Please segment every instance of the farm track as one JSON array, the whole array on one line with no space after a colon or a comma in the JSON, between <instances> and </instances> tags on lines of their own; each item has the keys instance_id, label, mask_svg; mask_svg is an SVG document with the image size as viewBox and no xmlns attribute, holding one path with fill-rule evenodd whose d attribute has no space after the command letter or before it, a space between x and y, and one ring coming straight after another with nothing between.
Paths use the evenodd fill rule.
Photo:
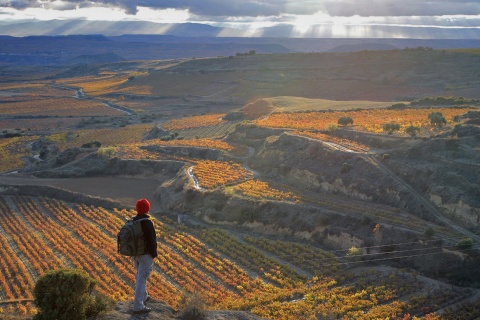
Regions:
<instances>
[{"instance_id":1,"label":"farm track","mask_svg":"<svg viewBox=\"0 0 480 320\"><path fill-rule=\"evenodd\" d=\"M110 108L124 113L128 115L136 115L137 113L133 110L124 106L117 105L108 100L102 99L96 97L88 96L85 94L81 88L65 86L55 85L49 85L52 87L67 90L75 91L75 93L73 97L76 99L83 100L88 100L102 103L108 108Z\"/></svg>"}]
</instances>

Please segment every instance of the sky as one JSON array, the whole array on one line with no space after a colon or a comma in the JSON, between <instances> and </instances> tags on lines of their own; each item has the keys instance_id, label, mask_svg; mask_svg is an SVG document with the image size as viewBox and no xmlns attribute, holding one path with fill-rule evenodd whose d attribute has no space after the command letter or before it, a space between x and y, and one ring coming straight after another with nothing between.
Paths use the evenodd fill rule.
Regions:
<instances>
[{"instance_id":1,"label":"sky","mask_svg":"<svg viewBox=\"0 0 480 320\"><path fill-rule=\"evenodd\" d=\"M308 36L357 37L406 37L409 30L416 30L421 34L428 31L437 34L461 34L477 36L480 30L480 0L301 0L92 0L88 1L68 0L0 0L0 25L28 19L43 20L62 20L67 21L78 19L89 21L97 20L112 21L146 21L158 23L183 23L187 22L204 23L219 27L241 29L245 36L261 36L262 28L283 25L292 25L289 36L296 37Z\"/></svg>"}]
</instances>

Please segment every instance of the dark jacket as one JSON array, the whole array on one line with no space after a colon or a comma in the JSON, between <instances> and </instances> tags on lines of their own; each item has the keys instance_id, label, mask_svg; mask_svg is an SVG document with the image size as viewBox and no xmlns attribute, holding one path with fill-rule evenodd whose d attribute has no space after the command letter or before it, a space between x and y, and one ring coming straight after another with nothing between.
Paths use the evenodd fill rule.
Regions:
<instances>
[{"instance_id":1,"label":"dark jacket","mask_svg":"<svg viewBox=\"0 0 480 320\"><path fill-rule=\"evenodd\" d=\"M156 234L155 229L153 223L151 220L145 220L140 222L141 224L142 230L144 234L148 253L154 258L158 257L157 248ZM151 217L147 214L138 214L132 219L135 221L139 219L145 218L149 218Z\"/></svg>"}]
</instances>

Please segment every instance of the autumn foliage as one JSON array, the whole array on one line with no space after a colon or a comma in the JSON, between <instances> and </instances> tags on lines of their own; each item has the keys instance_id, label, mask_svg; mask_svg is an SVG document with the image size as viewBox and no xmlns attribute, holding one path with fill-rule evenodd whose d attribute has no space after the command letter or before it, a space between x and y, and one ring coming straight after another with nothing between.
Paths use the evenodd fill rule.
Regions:
<instances>
[{"instance_id":1,"label":"autumn foliage","mask_svg":"<svg viewBox=\"0 0 480 320\"><path fill-rule=\"evenodd\" d=\"M326 130L328 125L337 123L338 119L344 117L351 117L354 121L354 126L356 130L365 131L375 133L382 133L384 124L393 122L400 125L400 131L404 132L406 127L412 125L428 129L432 127L428 115L434 112L438 112L442 113L448 123L452 123L454 117L465 113L472 109L466 108L421 108L417 109L392 110L382 109L368 109L356 111L342 112L308 112L286 113L273 113L269 117L255 121L258 125L262 126L278 128L285 128L303 130Z\"/></svg>"},{"instance_id":2,"label":"autumn foliage","mask_svg":"<svg viewBox=\"0 0 480 320\"><path fill-rule=\"evenodd\" d=\"M243 168L240 164L232 162L201 160L193 167L193 172L198 179L202 187L207 188L213 188L241 181L253 177L253 173L247 169Z\"/></svg>"}]
</instances>

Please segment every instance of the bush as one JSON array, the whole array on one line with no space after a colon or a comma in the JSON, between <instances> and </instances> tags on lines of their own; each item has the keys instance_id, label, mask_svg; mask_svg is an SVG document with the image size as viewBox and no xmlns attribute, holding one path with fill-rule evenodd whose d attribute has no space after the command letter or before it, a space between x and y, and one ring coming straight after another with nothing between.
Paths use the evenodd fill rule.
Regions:
<instances>
[{"instance_id":1,"label":"bush","mask_svg":"<svg viewBox=\"0 0 480 320\"><path fill-rule=\"evenodd\" d=\"M180 307L181 311L178 319L185 320L201 320L206 319L205 307L205 303L198 293L184 293L180 302Z\"/></svg>"},{"instance_id":2,"label":"bush","mask_svg":"<svg viewBox=\"0 0 480 320\"><path fill-rule=\"evenodd\" d=\"M405 129L405 132L411 136L413 137L417 135L420 131L420 127L412 125L411 125Z\"/></svg>"},{"instance_id":3,"label":"bush","mask_svg":"<svg viewBox=\"0 0 480 320\"><path fill-rule=\"evenodd\" d=\"M389 134L391 134L395 131L401 130L400 129L400 124L394 123L395 122L391 122L383 125L383 130Z\"/></svg>"},{"instance_id":4,"label":"bush","mask_svg":"<svg viewBox=\"0 0 480 320\"><path fill-rule=\"evenodd\" d=\"M348 173L352 168L352 166L351 165L347 163L344 163L342 164L341 173Z\"/></svg>"},{"instance_id":5,"label":"bush","mask_svg":"<svg viewBox=\"0 0 480 320\"><path fill-rule=\"evenodd\" d=\"M473 239L469 238L464 238L459 241L458 241L456 245L455 245L457 249L463 250L467 250L472 248L473 246Z\"/></svg>"},{"instance_id":6,"label":"bush","mask_svg":"<svg viewBox=\"0 0 480 320\"><path fill-rule=\"evenodd\" d=\"M338 127L337 126L336 124L329 124L327 127L326 131L329 133L332 133L336 131Z\"/></svg>"},{"instance_id":7,"label":"bush","mask_svg":"<svg viewBox=\"0 0 480 320\"><path fill-rule=\"evenodd\" d=\"M36 320L49 320L53 319L60 320L83 320L88 316L92 316L108 310L112 307L113 302L104 296L92 294L97 281L90 277L85 271L77 269L59 269L51 271L47 271L36 283L33 294L34 294L35 303L40 311L34 318Z\"/></svg>"},{"instance_id":8,"label":"bush","mask_svg":"<svg viewBox=\"0 0 480 320\"><path fill-rule=\"evenodd\" d=\"M428 119L430 119L431 125L438 126L442 126L447 123L447 122L442 113L438 112L433 112L428 115Z\"/></svg>"},{"instance_id":9,"label":"bush","mask_svg":"<svg viewBox=\"0 0 480 320\"><path fill-rule=\"evenodd\" d=\"M361 250L354 246L351 246L353 247L349 248L346 254L346 256L351 257L361 255Z\"/></svg>"},{"instance_id":10,"label":"bush","mask_svg":"<svg viewBox=\"0 0 480 320\"><path fill-rule=\"evenodd\" d=\"M101 145L101 143L97 141L94 141L86 143L81 146L83 148L99 148Z\"/></svg>"},{"instance_id":11,"label":"bush","mask_svg":"<svg viewBox=\"0 0 480 320\"><path fill-rule=\"evenodd\" d=\"M346 125L353 124L354 122L352 118L347 116L343 116L345 117L341 117L338 121L338 124L341 125Z\"/></svg>"},{"instance_id":12,"label":"bush","mask_svg":"<svg viewBox=\"0 0 480 320\"><path fill-rule=\"evenodd\" d=\"M407 105L403 103L398 103L394 104L389 107L387 107L387 109L392 110L403 110L407 108Z\"/></svg>"},{"instance_id":13,"label":"bush","mask_svg":"<svg viewBox=\"0 0 480 320\"><path fill-rule=\"evenodd\" d=\"M98 155L103 158L108 158L112 157L116 150L116 148L114 147L102 147L97 150L97 155Z\"/></svg>"},{"instance_id":14,"label":"bush","mask_svg":"<svg viewBox=\"0 0 480 320\"><path fill-rule=\"evenodd\" d=\"M424 232L424 237L427 239L431 239L435 234L435 230L431 227L427 227L429 228L426 228Z\"/></svg>"}]
</instances>

